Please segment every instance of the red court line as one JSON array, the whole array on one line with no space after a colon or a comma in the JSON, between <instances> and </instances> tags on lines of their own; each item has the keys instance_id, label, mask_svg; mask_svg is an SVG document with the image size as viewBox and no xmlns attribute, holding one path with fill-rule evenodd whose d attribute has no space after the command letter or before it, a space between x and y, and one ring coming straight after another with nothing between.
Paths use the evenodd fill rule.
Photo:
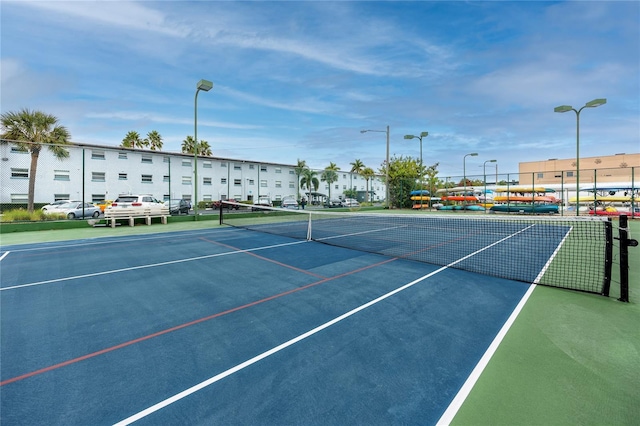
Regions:
<instances>
[{"instance_id":1,"label":"red court line","mask_svg":"<svg viewBox=\"0 0 640 426\"><path fill-rule=\"evenodd\" d=\"M262 260L273 263L286 268L290 269L319 278L325 278L324 276L299 268L262 256L259 255L253 252L246 252L246 254L250 255ZM203 237L200 238L200 239L223 247L232 249L238 251L244 251L241 249L236 247Z\"/></svg>"},{"instance_id":2,"label":"red court line","mask_svg":"<svg viewBox=\"0 0 640 426\"><path fill-rule=\"evenodd\" d=\"M324 278L313 283L261 299L214 314L160 331L107 348L88 354L21 375L0 382L0 387L12 383L16 382L63 367L126 347L194 325L213 319L254 306L291 294L343 277L347 276L375 267L397 260L399 258L390 258L383 261L331 277Z\"/></svg>"}]
</instances>

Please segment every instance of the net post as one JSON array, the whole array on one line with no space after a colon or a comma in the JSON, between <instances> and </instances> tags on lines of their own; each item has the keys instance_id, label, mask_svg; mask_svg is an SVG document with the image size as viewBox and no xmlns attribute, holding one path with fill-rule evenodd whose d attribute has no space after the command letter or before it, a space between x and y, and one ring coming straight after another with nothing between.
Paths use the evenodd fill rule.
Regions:
<instances>
[{"instance_id":1,"label":"net post","mask_svg":"<svg viewBox=\"0 0 640 426\"><path fill-rule=\"evenodd\" d=\"M609 219L605 222L605 239L606 243L605 250L605 265L602 295L608 297L610 292L610 287L612 274L613 256L613 228L611 218L607 218Z\"/></svg>"},{"instance_id":2,"label":"net post","mask_svg":"<svg viewBox=\"0 0 640 426\"><path fill-rule=\"evenodd\" d=\"M312 239L312 216L310 212L308 215L308 220L307 235L306 237L307 241L311 241Z\"/></svg>"},{"instance_id":3,"label":"net post","mask_svg":"<svg viewBox=\"0 0 640 426\"><path fill-rule=\"evenodd\" d=\"M223 202L224 201L220 200L219 207L219 224L222 225L223 223Z\"/></svg>"},{"instance_id":4,"label":"net post","mask_svg":"<svg viewBox=\"0 0 640 426\"><path fill-rule=\"evenodd\" d=\"M628 248L629 244L628 233L628 223L626 215L620 215L619 220L619 239L620 261L620 297L618 300L622 302L629 302L629 298L628 291L629 293L628 272L629 267L628 262Z\"/></svg>"}]
</instances>

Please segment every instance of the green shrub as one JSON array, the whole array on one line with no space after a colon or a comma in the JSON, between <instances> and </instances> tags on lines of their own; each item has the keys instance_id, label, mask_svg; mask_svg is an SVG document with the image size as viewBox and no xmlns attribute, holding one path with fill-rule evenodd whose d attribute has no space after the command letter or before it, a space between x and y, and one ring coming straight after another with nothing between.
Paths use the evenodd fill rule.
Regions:
<instances>
[{"instance_id":1,"label":"green shrub","mask_svg":"<svg viewBox=\"0 0 640 426\"><path fill-rule=\"evenodd\" d=\"M10 210L4 211L0 220L2 222L24 222L47 221L65 219L65 215L62 213L53 213L45 214L42 210L38 209L31 213L28 212L28 210L20 208L21 209Z\"/></svg>"}]
</instances>

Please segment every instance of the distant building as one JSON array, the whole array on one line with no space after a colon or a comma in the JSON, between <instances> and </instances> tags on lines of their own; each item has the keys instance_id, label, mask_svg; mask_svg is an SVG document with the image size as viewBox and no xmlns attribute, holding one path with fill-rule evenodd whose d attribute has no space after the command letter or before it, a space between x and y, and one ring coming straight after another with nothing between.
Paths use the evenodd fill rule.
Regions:
<instances>
[{"instance_id":1,"label":"distant building","mask_svg":"<svg viewBox=\"0 0 640 426\"><path fill-rule=\"evenodd\" d=\"M613 155L592 157L580 157L580 187L593 186L602 184L623 183L631 185L632 177L635 182L635 187L640 186L640 153L630 154L621 153ZM575 187L576 181L576 158L568 159L550 159L542 161L520 162L518 180L521 185L531 184L548 186L553 185L561 185ZM632 168L635 173L633 177Z\"/></svg>"}]
</instances>

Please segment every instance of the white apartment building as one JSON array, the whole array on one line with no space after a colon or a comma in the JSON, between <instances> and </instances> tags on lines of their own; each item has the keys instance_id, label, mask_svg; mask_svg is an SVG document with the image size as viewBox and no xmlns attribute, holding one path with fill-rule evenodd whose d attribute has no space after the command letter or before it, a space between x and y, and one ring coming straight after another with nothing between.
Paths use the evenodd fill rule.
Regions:
<instances>
[{"instance_id":1,"label":"white apartment building","mask_svg":"<svg viewBox=\"0 0 640 426\"><path fill-rule=\"evenodd\" d=\"M197 196L198 201L208 201L230 199L249 201L257 200L259 196L267 196L276 201L289 197L297 197L298 185L295 165L281 164L213 157L198 157L196 169L194 156L188 154L83 144L65 145L70 157L58 160L51 151L43 147L39 156L34 197L34 203L47 203L62 199L84 200L90 202L115 199L120 194L150 194L160 200L180 198L193 202ZM2 141L0 145L1 168L0 175L0 201L3 205L27 202L31 154L10 142ZM332 183L330 193L331 199L342 197L345 190L352 188L364 195L368 184L362 176L346 171L338 171L338 181ZM317 193L312 193L314 201L322 202L329 197L329 184L320 180L322 171L318 169L317 177L320 182ZM374 177L369 183L369 190L374 192L374 200L378 201L384 198L385 188L380 177ZM300 195L306 195L307 189L300 188Z\"/></svg>"}]
</instances>

